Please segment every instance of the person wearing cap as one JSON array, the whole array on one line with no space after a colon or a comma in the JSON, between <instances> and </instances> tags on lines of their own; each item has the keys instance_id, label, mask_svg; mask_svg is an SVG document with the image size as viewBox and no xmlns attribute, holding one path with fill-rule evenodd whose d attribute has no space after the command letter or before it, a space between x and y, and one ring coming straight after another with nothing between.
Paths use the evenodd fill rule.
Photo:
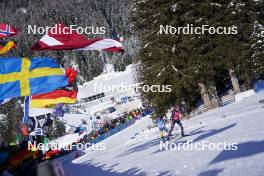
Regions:
<instances>
[{"instance_id":1,"label":"person wearing cap","mask_svg":"<svg viewBox=\"0 0 264 176\"><path fill-rule=\"evenodd\" d=\"M180 107L178 106L176 106L172 112L171 119L171 128L168 135L169 137L172 136L171 134L173 130L176 123L180 126L181 130L181 134L183 138L185 136L184 133L184 129L182 124L181 121L182 113L181 115Z\"/></svg>"}]
</instances>

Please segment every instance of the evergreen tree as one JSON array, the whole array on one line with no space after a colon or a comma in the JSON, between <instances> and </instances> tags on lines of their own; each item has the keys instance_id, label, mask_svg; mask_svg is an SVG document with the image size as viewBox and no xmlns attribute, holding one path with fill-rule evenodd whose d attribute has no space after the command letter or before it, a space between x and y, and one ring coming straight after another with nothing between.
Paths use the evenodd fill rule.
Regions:
<instances>
[{"instance_id":1,"label":"evergreen tree","mask_svg":"<svg viewBox=\"0 0 264 176\"><path fill-rule=\"evenodd\" d=\"M246 1L232 0L234 1L211 0L196 1L192 0L183 1L179 0L169 1L149 1L147 0L143 1L138 1L135 6L135 27L140 37L141 45L139 56L141 63L139 70L139 80L149 85L156 84L172 84L172 93L163 93L143 92L145 97L155 105L160 113L174 103L178 103L185 98L192 108L195 104L199 92L207 109L218 106L218 92L223 92L221 84L226 84L224 80L229 79L236 94L240 89L239 80L243 82L248 81L241 78L241 71L250 76L243 66L245 62L249 62L250 37L253 31L254 22L260 15L260 7L258 3L251 0ZM177 27L183 27L188 24L196 27L198 26L207 25L215 28L220 27L237 27L237 34L222 35L206 33L204 34L179 34L171 35L159 33L160 25L169 25Z\"/></svg>"},{"instance_id":2,"label":"evergreen tree","mask_svg":"<svg viewBox=\"0 0 264 176\"><path fill-rule=\"evenodd\" d=\"M4 114L0 120L0 125L1 129L0 134L0 141L7 143L16 142L16 138L18 134L19 130L19 121L22 121L23 113L23 111L19 100L13 100L1 106L0 109L0 114Z\"/></svg>"},{"instance_id":3,"label":"evergreen tree","mask_svg":"<svg viewBox=\"0 0 264 176\"><path fill-rule=\"evenodd\" d=\"M65 123L56 118L54 118L53 123L45 129L47 135L47 137L48 135L50 140L55 139L62 136L66 134L66 130Z\"/></svg>"},{"instance_id":4,"label":"evergreen tree","mask_svg":"<svg viewBox=\"0 0 264 176\"><path fill-rule=\"evenodd\" d=\"M192 80L187 73L191 68L188 67L189 62L188 58L189 54L185 35L165 35L160 32L160 25L167 26L165 25L182 26L186 23L183 17L189 10L191 7L190 1L175 1L173 2L168 0L162 2L158 0L152 1L139 1L136 5L135 26L141 41L141 49L139 53L139 58L142 63L139 69L139 80L148 85L172 85L172 92L159 93L149 92L143 92L145 97L156 106L157 112L162 112L173 104L176 103L180 103L183 99L190 104L189 105L193 106L197 95L196 93L197 85L193 84ZM177 2L177 9L173 12L172 8L175 4L174 2Z\"/></svg>"},{"instance_id":5,"label":"evergreen tree","mask_svg":"<svg viewBox=\"0 0 264 176\"><path fill-rule=\"evenodd\" d=\"M253 43L251 47L251 59L250 59L252 67L251 70L255 77L255 79L263 79L264 77L264 59L263 61L264 55L264 25L256 22L254 26L254 31L252 35L252 43Z\"/></svg>"}]
</instances>

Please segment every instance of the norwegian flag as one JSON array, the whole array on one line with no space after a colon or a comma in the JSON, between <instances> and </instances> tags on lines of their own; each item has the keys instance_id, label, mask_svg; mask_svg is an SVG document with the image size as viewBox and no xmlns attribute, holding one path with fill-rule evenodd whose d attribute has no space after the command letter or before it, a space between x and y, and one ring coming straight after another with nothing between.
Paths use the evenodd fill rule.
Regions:
<instances>
[{"instance_id":1,"label":"norwegian flag","mask_svg":"<svg viewBox=\"0 0 264 176\"><path fill-rule=\"evenodd\" d=\"M0 38L8 37L13 36L18 34L18 30L14 27L10 25L2 23L0 23Z\"/></svg>"},{"instance_id":2,"label":"norwegian flag","mask_svg":"<svg viewBox=\"0 0 264 176\"><path fill-rule=\"evenodd\" d=\"M122 52L123 54L123 48L122 43L116 40L110 39L104 39L98 38L92 39L88 39L82 35L74 31L70 31L70 29L66 27L62 24L57 24L55 26L57 33L53 33L49 30L47 34L45 35L34 45L31 48L32 51L43 50L100 50L98 51L103 50L113 52Z\"/></svg>"}]
</instances>

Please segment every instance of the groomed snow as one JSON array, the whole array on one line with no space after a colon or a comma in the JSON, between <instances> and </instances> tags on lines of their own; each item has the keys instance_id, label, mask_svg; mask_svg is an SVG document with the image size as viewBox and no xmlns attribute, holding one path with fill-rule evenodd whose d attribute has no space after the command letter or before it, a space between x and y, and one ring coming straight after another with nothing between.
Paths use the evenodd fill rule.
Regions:
<instances>
[{"instance_id":1,"label":"groomed snow","mask_svg":"<svg viewBox=\"0 0 264 176\"><path fill-rule=\"evenodd\" d=\"M250 90L248 91L242 92L235 95L235 101L237 102L242 100L254 94L255 94L254 90Z\"/></svg>"},{"instance_id":2,"label":"groomed snow","mask_svg":"<svg viewBox=\"0 0 264 176\"><path fill-rule=\"evenodd\" d=\"M203 150L183 150L183 147L178 150L160 150L160 145L159 132L157 128L148 129L147 127L152 125L150 118L146 117L136 123L128 128L114 135L103 141L106 148L105 150L87 151L86 154L69 163L63 165L66 175L71 176L111 176L152 175L161 175L165 176L174 175L193 176L197 175L202 176L230 175L249 176L261 176L264 172L264 114L264 105L258 102L264 99L264 92L251 96L238 102L219 108L213 110L184 122L186 133L192 135L181 139L175 138L169 142L175 146L179 146L192 140L192 144L200 144L204 142L216 144L223 143L237 144L237 150L210 150L207 148ZM176 126L177 130L173 133L179 133L179 127Z\"/></svg>"}]
</instances>

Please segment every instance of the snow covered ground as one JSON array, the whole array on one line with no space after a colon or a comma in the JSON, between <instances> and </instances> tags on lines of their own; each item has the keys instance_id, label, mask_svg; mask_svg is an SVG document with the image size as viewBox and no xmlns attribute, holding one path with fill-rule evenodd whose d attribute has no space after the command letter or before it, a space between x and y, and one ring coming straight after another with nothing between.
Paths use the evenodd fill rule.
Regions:
<instances>
[{"instance_id":1,"label":"snow covered ground","mask_svg":"<svg viewBox=\"0 0 264 176\"><path fill-rule=\"evenodd\" d=\"M79 87L78 98L79 99L91 96L100 93L104 92L106 96L111 95L112 97L114 93L119 93L120 95L120 87L124 87L133 85L137 83L136 80L135 65L130 64L132 65L127 66L126 70L122 72L110 72L103 74L100 75L96 77L92 80ZM124 91L124 93L130 92L130 89ZM114 87L116 89L109 89L110 87Z\"/></svg>"},{"instance_id":2,"label":"snow covered ground","mask_svg":"<svg viewBox=\"0 0 264 176\"><path fill-rule=\"evenodd\" d=\"M259 176L264 174L264 110L263 105L258 102L264 99L264 92L251 96L235 103L219 108L213 110L184 122L185 130L187 134L191 134L191 136L180 138L176 137L167 144L173 149L177 146L178 150L170 150L160 149L160 145L159 132L157 128L147 129L152 123L148 117L144 118L128 128L110 137L104 141L105 150L87 151L85 155L69 163L63 165L66 175L71 176L106 176L159 175L167 176L172 175L197 176L235 175L250 176ZM208 146L201 150L191 150L189 146L202 145L202 143L213 144L228 144L236 146L238 150L210 150ZM184 150L184 146L188 146L190 150ZM174 133L179 133L178 126Z\"/></svg>"}]
</instances>

